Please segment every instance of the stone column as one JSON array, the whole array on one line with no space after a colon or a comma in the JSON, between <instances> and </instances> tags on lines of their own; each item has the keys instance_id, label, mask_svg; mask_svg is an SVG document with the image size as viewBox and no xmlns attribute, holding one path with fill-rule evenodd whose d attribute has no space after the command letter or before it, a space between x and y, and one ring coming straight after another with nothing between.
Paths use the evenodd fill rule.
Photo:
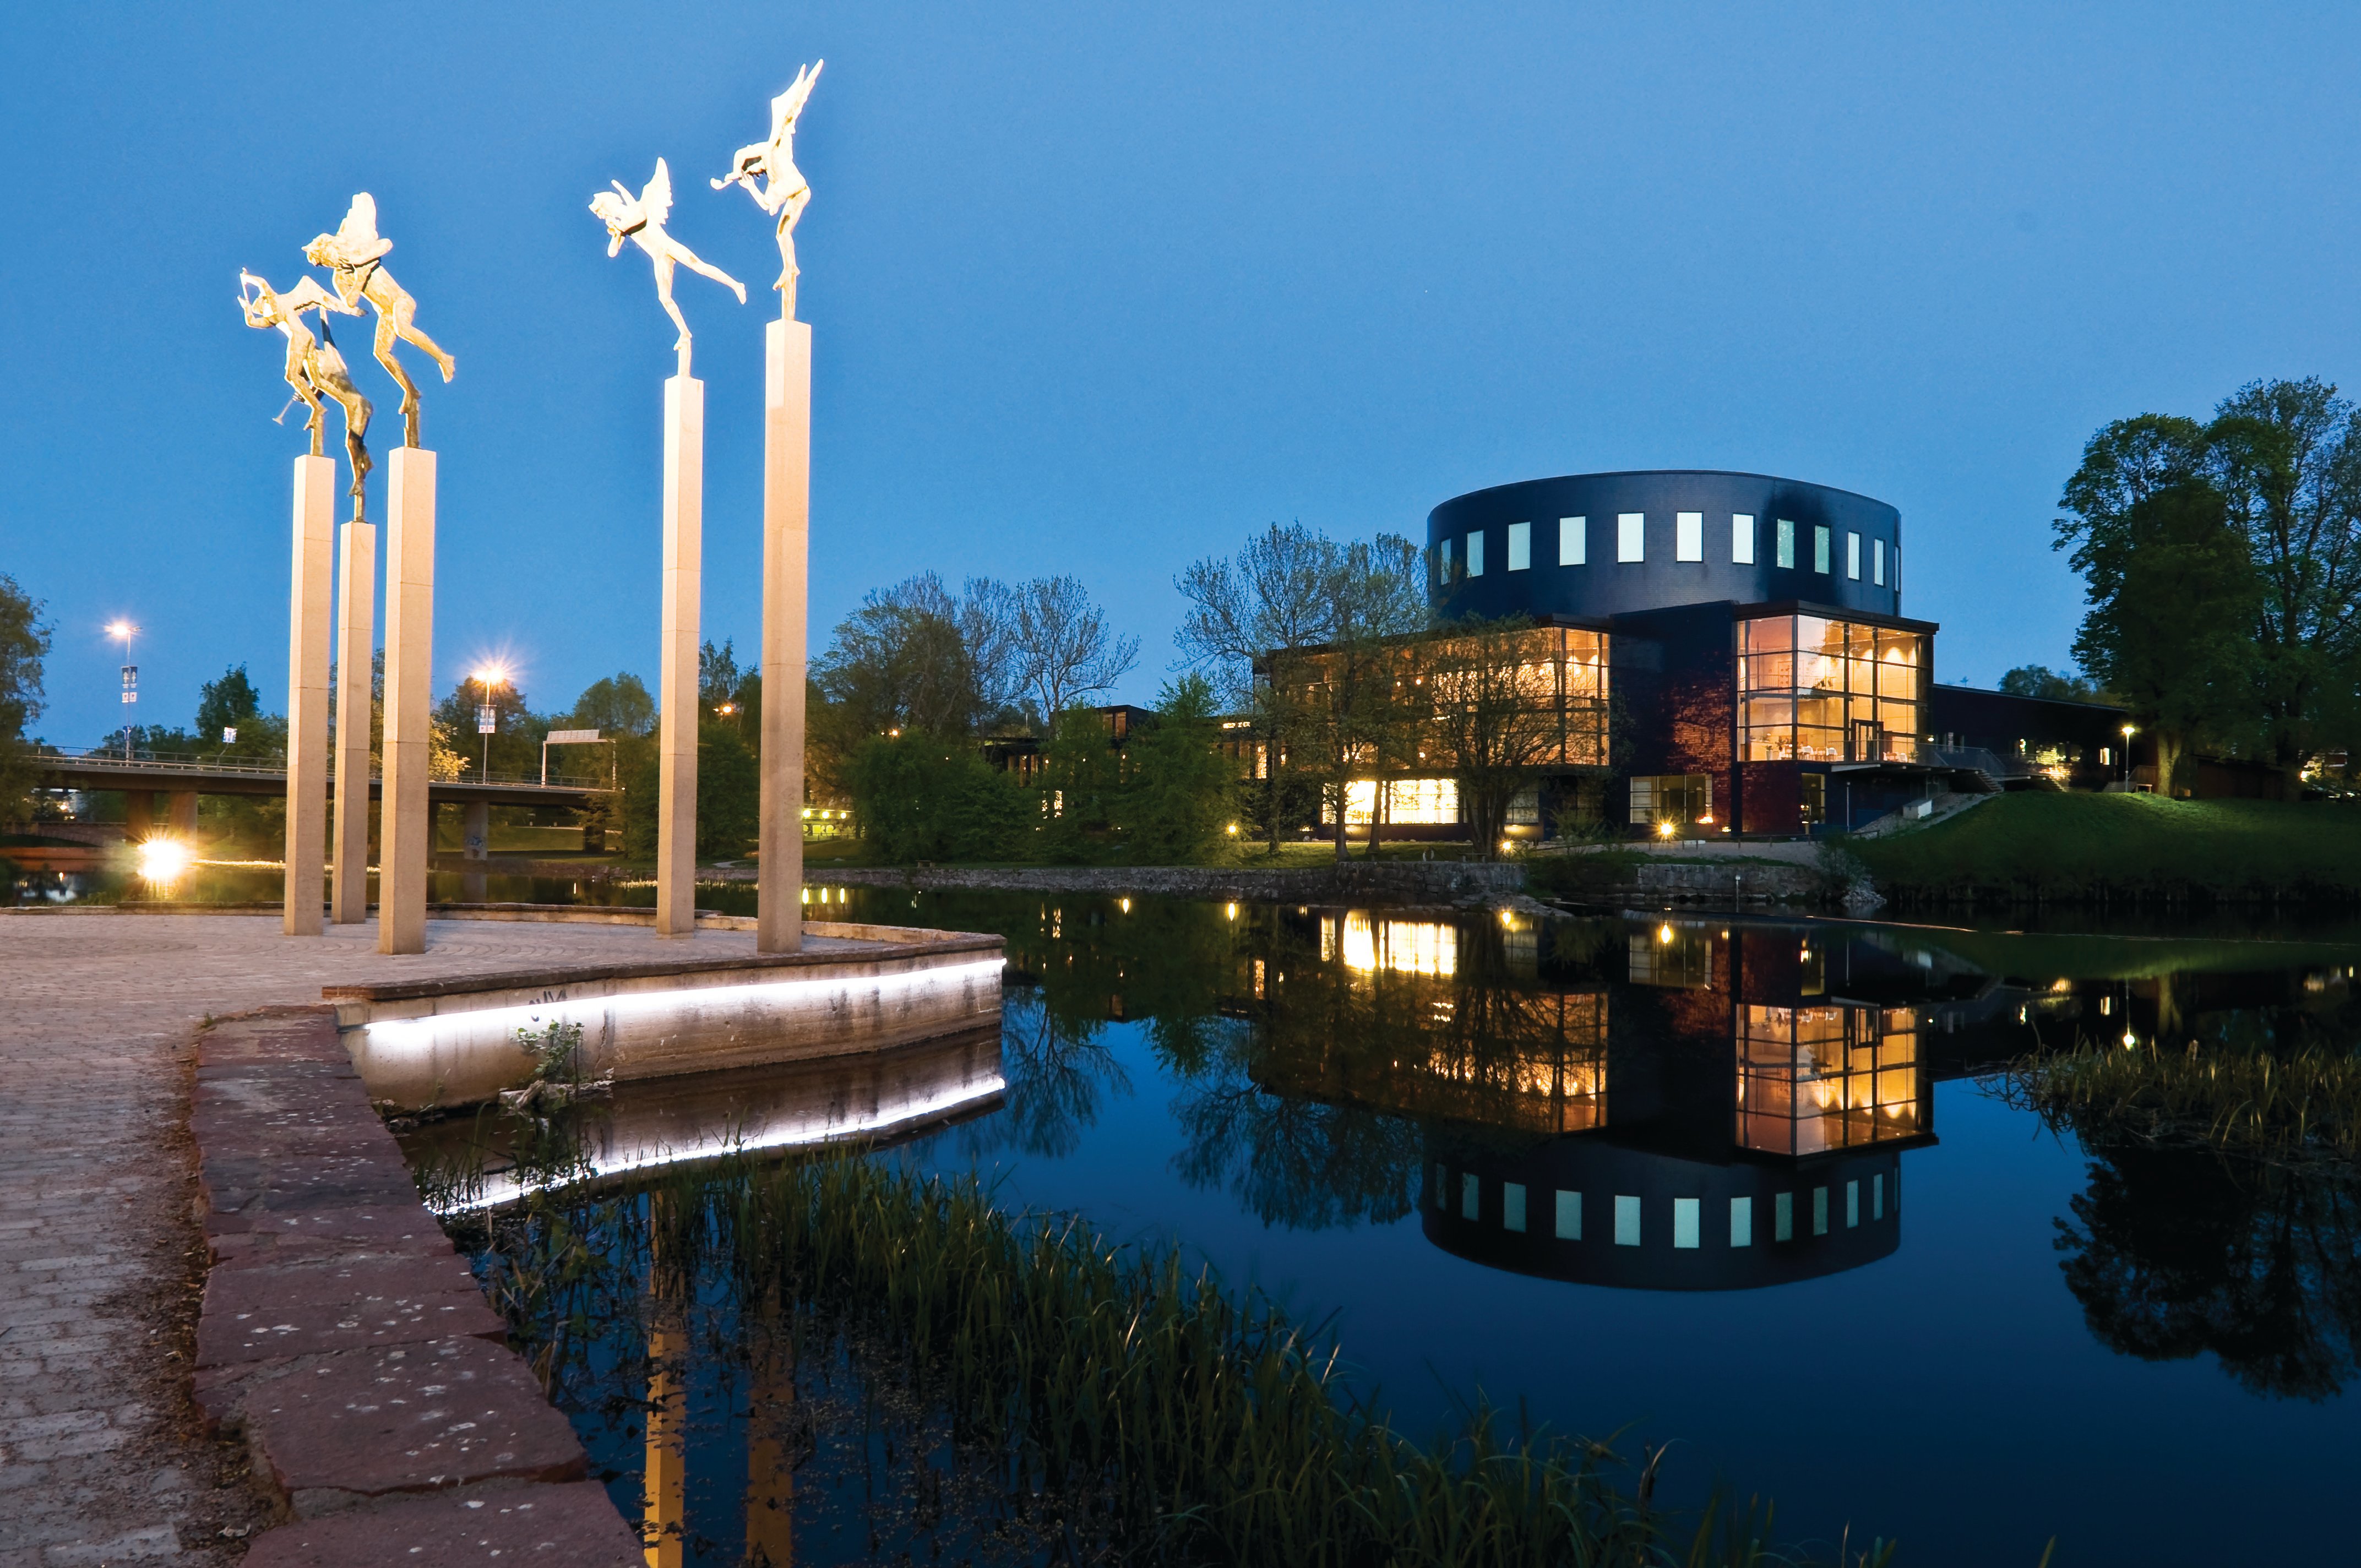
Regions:
<instances>
[{"instance_id":1,"label":"stone column","mask_svg":"<svg viewBox=\"0 0 2361 1568\"><path fill-rule=\"evenodd\" d=\"M327 817L328 667L331 634L335 464L329 457L306 455L295 458L288 713L288 751L282 929L286 935L319 935L323 929Z\"/></svg>"},{"instance_id":2,"label":"stone column","mask_svg":"<svg viewBox=\"0 0 2361 1568\"><path fill-rule=\"evenodd\" d=\"M678 374L664 382L664 433L663 482L662 640L659 689L660 748L659 833L655 929L659 937L691 937L695 928L695 859L700 632L703 382Z\"/></svg>"},{"instance_id":3,"label":"stone column","mask_svg":"<svg viewBox=\"0 0 2361 1568\"><path fill-rule=\"evenodd\" d=\"M785 319L769 323L766 334L762 674L762 759L756 950L791 953L800 949L807 619L810 329L807 323Z\"/></svg>"},{"instance_id":4,"label":"stone column","mask_svg":"<svg viewBox=\"0 0 2361 1568\"><path fill-rule=\"evenodd\" d=\"M489 858L489 802L478 800L466 803L463 813L463 853L466 860L482 861Z\"/></svg>"},{"instance_id":5,"label":"stone column","mask_svg":"<svg viewBox=\"0 0 2361 1568\"><path fill-rule=\"evenodd\" d=\"M381 795L379 950L387 955L425 951L425 909L433 825L428 801L436 477L436 454L415 447L397 447L389 455L387 574L386 674Z\"/></svg>"},{"instance_id":6,"label":"stone column","mask_svg":"<svg viewBox=\"0 0 2361 1568\"><path fill-rule=\"evenodd\" d=\"M126 839L135 844L145 840L152 833L153 818L153 792L146 789L126 792Z\"/></svg>"},{"instance_id":7,"label":"stone column","mask_svg":"<svg viewBox=\"0 0 2361 1568\"><path fill-rule=\"evenodd\" d=\"M330 916L336 924L363 923L367 916L370 757L372 709L376 528L357 519L344 524L339 563L336 666L336 747L333 841L334 879Z\"/></svg>"},{"instance_id":8,"label":"stone column","mask_svg":"<svg viewBox=\"0 0 2361 1568\"><path fill-rule=\"evenodd\" d=\"M193 844L198 817L198 794L194 791L176 791L170 794L168 799L168 818L171 830L185 842Z\"/></svg>"}]
</instances>

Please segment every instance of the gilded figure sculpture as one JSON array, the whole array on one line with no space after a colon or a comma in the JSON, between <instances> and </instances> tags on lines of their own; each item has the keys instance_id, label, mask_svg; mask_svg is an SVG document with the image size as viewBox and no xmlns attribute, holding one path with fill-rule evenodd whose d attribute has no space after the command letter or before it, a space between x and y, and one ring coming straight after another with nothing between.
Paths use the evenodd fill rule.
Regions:
<instances>
[{"instance_id":1,"label":"gilded figure sculpture","mask_svg":"<svg viewBox=\"0 0 2361 1568\"><path fill-rule=\"evenodd\" d=\"M393 242L378 235L375 201L368 192L357 193L335 234L320 234L303 248L305 257L315 265L329 268L337 295L357 314L358 302L366 299L377 313L373 356L401 388L406 445L420 446L420 396L392 351L397 339L412 343L433 357L447 384L456 371L454 358L414 325L415 301L381 265Z\"/></svg>"},{"instance_id":2,"label":"gilded figure sculpture","mask_svg":"<svg viewBox=\"0 0 2361 1568\"><path fill-rule=\"evenodd\" d=\"M324 398L335 401L343 411L356 521L364 519L365 478L374 466L364 444L373 407L352 382L347 367L330 334L325 313L361 314L357 307L337 298L307 275L284 294L275 290L263 279L241 269L239 304L247 326L278 329L287 340L284 377L297 399L307 404L311 455L323 456ZM308 310L318 317L317 335L302 318Z\"/></svg>"},{"instance_id":3,"label":"gilded figure sculpture","mask_svg":"<svg viewBox=\"0 0 2361 1568\"><path fill-rule=\"evenodd\" d=\"M619 181L611 181L614 191L597 192L589 202L589 210L604 222L609 235L609 258L618 257L626 238L642 249L652 259L659 301L679 333L675 343L681 377L689 376L692 335L673 297L675 263L731 288L741 304L747 301L743 284L704 261L664 229L674 197L667 165L660 156L653 178L636 197Z\"/></svg>"},{"instance_id":4,"label":"gilded figure sculpture","mask_svg":"<svg viewBox=\"0 0 2361 1568\"><path fill-rule=\"evenodd\" d=\"M821 60L800 71L786 91L772 100L772 127L768 140L739 148L730 176L709 181L716 192L735 184L745 189L765 214L774 216L783 269L774 288L782 293L783 318L795 319L797 269L792 233L810 198L810 189L794 161L792 143L796 124L825 63ZM755 187L757 175L765 181L762 190Z\"/></svg>"}]
</instances>

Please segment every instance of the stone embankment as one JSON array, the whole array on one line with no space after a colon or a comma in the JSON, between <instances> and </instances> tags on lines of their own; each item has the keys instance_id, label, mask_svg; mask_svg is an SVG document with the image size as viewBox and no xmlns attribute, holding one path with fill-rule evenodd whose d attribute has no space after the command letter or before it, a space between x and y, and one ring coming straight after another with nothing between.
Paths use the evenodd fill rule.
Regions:
<instances>
[{"instance_id":1,"label":"stone embankment","mask_svg":"<svg viewBox=\"0 0 2361 1568\"><path fill-rule=\"evenodd\" d=\"M346 1568L503 1559L637 1568L643 1546L588 1473L588 1457L566 1420L546 1400L467 1268L419 1197L398 1145L370 1106L327 1007L294 1007L215 1024L201 1034L191 1126L198 1146L204 1234L212 1258L197 1333L194 1395L208 1420L241 1432L287 1521L254 1538L246 1568Z\"/></svg>"},{"instance_id":2,"label":"stone embankment","mask_svg":"<svg viewBox=\"0 0 2361 1568\"><path fill-rule=\"evenodd\" d=\"M864 868L807 868L807 882L852 885L1167 896L1273 903L1437 905L1486 903L1521 892L1525 873L1514 863L1466 861L1356 861L1339 865L1287 869L1159 867L973 868L970 867Z\"/></svg>"}]
</instances>

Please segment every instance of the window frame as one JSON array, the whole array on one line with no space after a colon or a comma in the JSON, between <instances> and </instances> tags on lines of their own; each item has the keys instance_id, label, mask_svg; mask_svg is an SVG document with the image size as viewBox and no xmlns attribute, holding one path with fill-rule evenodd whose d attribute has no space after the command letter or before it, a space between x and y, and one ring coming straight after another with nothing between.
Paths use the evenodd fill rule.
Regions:
<instances>
[{"instance_id":1,"label":"window frame","mask_svg":"<svg viewBox=\"0 0 2361 1568\"><path fill-rule=\"evenodd\" d=\"M1511 573L1530 569L1532 523L1528 520L1509 523L1507 532L1504 570Z\"/></svg>"},{"instance_id":2,"label":"window frame","mask_svg":"<svg viewBox=\"0 0 2361 1568\"><path fill-rule=\"evenodd\" d=\"M1775 520L1775 565L1779 569L1794 570L1795 560L1795 523L1791 520L1782 518Z\"/></svg>"},{"instance_id":3,"label":"window frame","mask_svg":"<svg viewBox=\"0 0 2361 1568\"><path fill-rule=\"evenodd\" d=\"M1816 575L1833 575L1833 530L1829 524L1817 522L1814 526L1814 571Z\"/></svg>"},{"instance_id":4,"label":"window frame","mask_svg":"<svg viewBox=\"0 0 2361 1568\"><path fill-rule=\"evenodd\" d=\"M1618 514L1618 564L1643 564L1645 560L1645 512L1626 512Z\"/></svg>"},{"instance_id":5,"label":"window frame","mask_svg":"<svg viewBox=\"0 0 2361 1568\"><path fill-rule=\"evenodd\" d=\"M1485 531L1477 529L1469 531L1465 537L1466 576L1472 579L1485 575Z\"/></svg>"},{"instance_id":6,"label":"window frame","mask_svg":"<svg viewBox=\"0 0 2361 1568\"><path fill-rule=\"evenodd\" d=\"M1558 519L1559 532L1558 565L1563 566L1587 565L1587 515Z\"/></svg>"},{"instance_id":7,"label":"window frame","mask_svg":"<svg viewBox=\"0 0 2361 1568\"><path fill-rule=\"evenodd\" d=\"M1754 515L1733 513L1731 517L1731 559L1733 565L1754 565L1756 561L1756 519Z\"/></svg>"},{"instance_id":8,"label":"window frame","mask_svg":"<svg viewBox=\"0 0 2361 1568\"><path fill-rule=\"evenodd\" d=\"M1703 563L1704 557L1704 514L1700 511L1675 511L1675 563Z\"/></svg>"}]
</instances>

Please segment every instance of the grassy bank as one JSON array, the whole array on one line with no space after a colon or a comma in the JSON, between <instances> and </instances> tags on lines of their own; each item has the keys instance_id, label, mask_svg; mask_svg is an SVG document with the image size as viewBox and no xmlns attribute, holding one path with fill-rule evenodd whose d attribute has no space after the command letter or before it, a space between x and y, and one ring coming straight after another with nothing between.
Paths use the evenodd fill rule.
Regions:
<instances>
[{"instance_id":1,"label":"grassy bank","mask_svg":"<svg viewBox=\"0 0 2361 1568\"><path fill-rule=\"evenodd\" d=\"M1889 899L1905 907L1973 902L2081 902L2126 905L2232 902L2361 904L2361 804L2169 800L2151 795L2041 793L2011 794L1922 829L1847 843Z\"/></svg>"},{"instance_id":2,"label":"grassy bank","mask_svg":"<svg viewBox=\"0 0 2361 1568\"><path fill-rule=\"evenodd\" d=\"M881 1162L844 1159L764 1165L735 1160L661 1181L648 1199L645 1252L616 1271L648 1276L618 1292L625 1300L729 1298L734 1322L785 1324L799 1366L825 1363L828 1346L858 1345L879 1376L946 1415L981 1472L1003 1477L1036 1514L1056 1517L1062 1560L1292 1565L1614 1564L1620 1567L1795 1563L1769 1550L1767 1513L1720 1508L1684 1519L1652 1505L1654 1463L1633 1471L1600 1443L1531 1431L1479 1406L1455 1435L1426 1444L1402 1438L1371 1415L1338 1373L1337 1347L1324 1333L1301 1331L1259 1295L1235 1293L1170 1247L1115 1245L1071 1218L1005 1212L972 1180L923 1180ZM489 1283L530 1349L564 1340L579 1298L568 1284L599 1270L580 1240L602 1228L559 1189L493 1223ZM1848 1568L1882 1568L1892 1547L1871 1541L1837 1552Z\"/></svg>"}]
</instances>

